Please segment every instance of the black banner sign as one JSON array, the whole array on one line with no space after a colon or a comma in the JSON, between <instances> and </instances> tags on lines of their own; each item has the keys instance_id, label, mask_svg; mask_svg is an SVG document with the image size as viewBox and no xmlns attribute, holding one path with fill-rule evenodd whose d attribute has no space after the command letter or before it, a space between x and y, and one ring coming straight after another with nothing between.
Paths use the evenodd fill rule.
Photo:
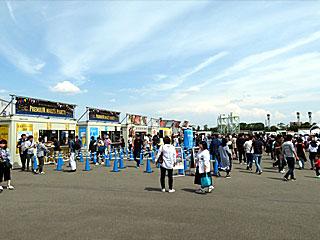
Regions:
<instances>
[{"instance_id":1,"label":"black banner sign","mask_svg":"<svg viewBox=\"0 0 320 240\"><path fill-rule=\"evenodd\" d=\"M95 109L89 108L89 120L98 121L118 122L119 122L120 112L115 112L104 110L99 109Z\"/></svg>"},{"instance_id":2,"label":"black banner sign","mask_svg":"<svg viewBox=\"0 0 320 240\"><path fill-rule=\"evenodd\" d=\"M31 98L23 97L16 97L16 105L15 103L16 110L16 114L34 115L47 116L55 117L74 118L74 111L75 107L76 106L67 104L55 102L45 101Z\"/></svg>"}]
</instances>

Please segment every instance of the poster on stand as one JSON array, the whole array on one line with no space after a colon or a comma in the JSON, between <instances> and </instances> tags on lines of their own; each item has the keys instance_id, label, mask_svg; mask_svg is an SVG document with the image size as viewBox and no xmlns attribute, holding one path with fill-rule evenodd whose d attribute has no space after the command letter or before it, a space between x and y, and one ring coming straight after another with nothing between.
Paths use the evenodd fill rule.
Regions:
<instances>
[{"instance_id":1,"label":"poster on stand","mask_svg":"<svg viewBox=\"0 0 320 240\"><path fill-rule=\"evenodd\" d=\"M173 170L185 169L184 168L183 154L182 149L183 148L179 147L174 148L176 149L176 163L174 167L173 166Z\"/></svg>"}]
</instances>

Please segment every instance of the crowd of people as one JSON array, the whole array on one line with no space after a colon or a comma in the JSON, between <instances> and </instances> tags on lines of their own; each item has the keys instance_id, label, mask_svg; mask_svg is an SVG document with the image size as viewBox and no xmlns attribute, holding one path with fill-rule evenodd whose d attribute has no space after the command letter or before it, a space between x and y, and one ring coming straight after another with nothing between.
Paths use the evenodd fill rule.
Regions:
<instances>
[{"instance_id":1,"label":"crowd of people","mask_svg":"<svg viewBox=\"0 0 320 240\"><path fill-rule=\"evenodd\" d=\"M309 158L310 166L310 170L316 170L316 178L320 178L320 149L319 136L295 136L289 135L283 136L238 134L224 136L215 134L210 136L199 135L195 134L193 140L193 144L197 151L191 151L190 162L190 168L194 168L194 183L202 187L195 192L202 194L209 193L214 189L212 178L213 164L210 162L217 161L218 169L216 176L221 178L221 173L225 171L227 179L231 178L232 163L237 160L239 164L245 166L247 170L252 171L254 165L256 166L255 173L260 176L263 172L261 165L262 159L265 153L273 159L273 167L278 169L279 173L284 174L283 181L296 180L294 172L296 165L299 170L305 169L306 163ZM143 150L145 156L151 157L151 151L157 150L156 155L156 164L160 166L161 175L160 179L161 191L165 193L165 176L168 175L169 187L169 193L175 192L173 185L173 169L176 163L177 155L176 147L183 147L184 138L180 135L176 135L161 137L157 134L153 136L149 134L144 136L135 135L135 136L130 135L126 144L122 136L120 148L124 149L127 146L137 164L136 168L140 168L140 158ZM35 174L45 174L43 167L45 155L49 153L48 146L44 143L44 139L40 137L36 143L33 137L22 134L17 144L21 160L22 167L21 171L28 171L31 163L31 172ZM2 181L7 181L7 189L13 190L15 188L11 184L11 177L10 170L12 167L12 162L6 140L0 140L1 155L0 156L0 192L3 192ZM88 149L92 157L95 153L97 157L96 165L104 164L103 159L104 154L112 151L111 141L108 135L104 140L100 136L96 139L92 136ZM68 143L69 159L71 170L68 172L76 172L76 161L83 149L82 143L77 135L74 140L72 136L68 136ZM59 155L60 149L58 141L54 141L53 148L55 155ZM39 162L36 169L33 168L35 158ZM287 172L284 171L287 166Z\"/></svg>"}]
</instances>

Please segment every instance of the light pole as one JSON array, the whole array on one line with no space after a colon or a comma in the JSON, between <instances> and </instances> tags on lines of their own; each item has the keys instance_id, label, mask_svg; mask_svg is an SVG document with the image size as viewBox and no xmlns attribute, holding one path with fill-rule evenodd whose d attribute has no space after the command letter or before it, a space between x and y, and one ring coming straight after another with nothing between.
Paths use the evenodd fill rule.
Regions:
<instances>
[{"instance_id":1,"label":"light pole","mask_svg":"<svg viewBox=\"0 0 320 240\"><path fill-rule=\"evenodd\" d=\"M309 122L310 125L312 125L312 112L308 112Z\"/></svg>"}]
</instances>

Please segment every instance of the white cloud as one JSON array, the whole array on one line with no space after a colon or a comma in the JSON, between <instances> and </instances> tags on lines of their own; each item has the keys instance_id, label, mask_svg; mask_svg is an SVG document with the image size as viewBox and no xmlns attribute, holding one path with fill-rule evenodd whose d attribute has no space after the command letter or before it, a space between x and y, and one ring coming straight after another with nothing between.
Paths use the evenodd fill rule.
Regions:
<instances>
[{"instance_id":1,"label":"white cloud","mask_svg":"<svg viewBox=\"0 0 320 240\"><path fill-rule=\"evenodd\" d=\"M154 76L154 80L157 82L163 79L167 78L167 75L161 74L156 75Z\"/></svg>"},{"instance_id":2,"label":"white cloud","mask_svg":"<svg viewBox=\"0 0 320 240\"><path fill-rule=\"evenodd\" d=\"M112 103L116 102L116 100L117 99L113 98L108 101Z\"/></svg>"},{"instance_id":3,"label":"white cloud","mask_svg":"<svg viewBox=\"0 0 320 240\"><path fill-rule=\"evenodd\" d=\"M112 96L116 94L113 92L105 92L104 95L108 96Z\"/></svg>"},{"instance_id":4,"label":"white cloud","mask_svg":"<svg viewBox=\"0 0 320 240\"><path fill-rule=\"evenodd\" d=\"M88 91L86 90L82 90L78 87L72 83L68 81L58 83L56 86L52 87L49 87L50 91L63 94L70 95L78 94L82 93L86 93Z\"/></svg>"},{"instance_id":5,"label":"white cloud","mask_svg":"<svg viewBox=\"0 0 320 240\"><path fill-rule=\"evenodd\" d=\"M207 67L212 63L227 55L228 53L224 51L212 56L205 60L190 71L180 76L174 76L170 78L169 79L167 82L155 85L154 88L161 91L162 90L168 90L173 89L178 87L189 77ZM195 86L193 87L189 88L191 89L195 89L199 87Z\"/></svg>"},{"instance_id":6,"label":"white cloud","mask_svg":"<svg viewBox=\"0 0 320 240\"><path fill-rule=\"evenodd\" d=\"M0 94L6 93L8 91L6 90L0 89Z\"/></svg>"},{"instance_id":7,"label":"white cloud","mask_svg":"<svg viewBox=\"0 0 320 240\"><path fill-rule=\"evenodd\" d=\"M10 1L6 1L7 6L10 16L14 23L15 22L16 24L16 18L15 17L13 8Z\"/></svg>"}]
</instances>

